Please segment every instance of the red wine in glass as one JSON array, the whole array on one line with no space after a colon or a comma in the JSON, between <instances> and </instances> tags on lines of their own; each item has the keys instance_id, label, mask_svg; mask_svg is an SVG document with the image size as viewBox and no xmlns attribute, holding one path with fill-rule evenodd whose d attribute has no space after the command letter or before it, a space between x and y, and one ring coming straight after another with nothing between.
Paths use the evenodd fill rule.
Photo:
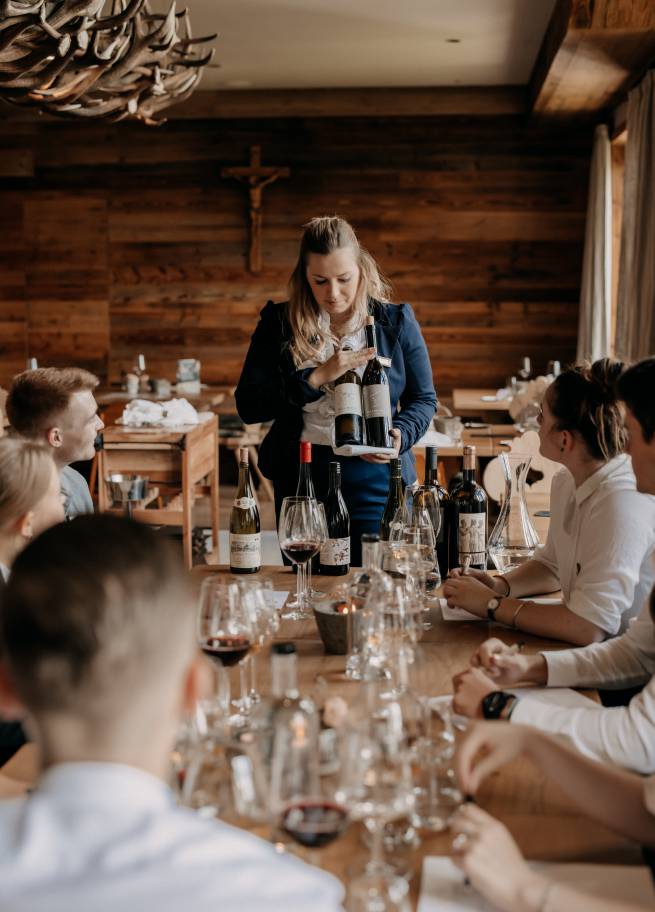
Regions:
<instances>
[{"instance_id":1,"label":"red wine in glass","mask_svg":"<svg viewBox=\"0 0 655 912\"><path fill-rule=\"evenodd\" d=\"M319 552L320 543L315 541L286 541L280 546L283 552L294 564L304 564Z\"/></svg>"},{"instance_id":2,"label":"red wine in glass","mask_svg":"<svg viewBox=\"0 0 655 912\"><path fill-rule=\"evenodd\" d=\"M247 637L242 635L226 636L208 637L201 645L203 653L215 663L223 667L232 667L247 655L251 648L251 640Z\"/></svg>"},{"instance_id":3,"label":"red wine in glass","mask_svg":"<svg viewBox=\"0 0 655 912\"><path fill-rule=\"evenodd\" d=\"M305 801L288 806L283 812L280 821L280 828L302 846L309 848L320 848L334 841L345 830L348 820L347 812L341 806L325 801Z\"/></svg>"}]
</instances>

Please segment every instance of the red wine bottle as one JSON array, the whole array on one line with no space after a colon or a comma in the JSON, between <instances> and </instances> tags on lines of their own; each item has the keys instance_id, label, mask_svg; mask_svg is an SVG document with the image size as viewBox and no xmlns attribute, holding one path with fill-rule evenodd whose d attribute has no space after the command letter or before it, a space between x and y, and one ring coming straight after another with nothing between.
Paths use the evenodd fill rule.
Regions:
<instances>
[{"instance_id":1,"label":"red wine bottle","mask_svg":"<svg viewBox=\"0 0 655 912\"><path fill-rule=\"evenodd\" d=\"M382 540L388 541L390 537L391 527L397 512L403 503L404 494L403 489L401 461L393 458L390 462L390 483L388 496L382 518L380 536Z\"/></svg>"},{"instance_id":2,"label":"red wine bottle","mask_svg":"<svg viewBox=\"0 0 655 912\"><path fill-rule=\"evenodd\" d=\"M425 454L425 471L424 486L435 490L439 502L440 528L436 538L436 545L437 559L442 580L446 578L449 569L450 505L450 497L447 490L438 483L438 452L436 447L426 447Z\"/></svg>"},{"instance_id":3,"label":"red wine bottle","mask_svg":"<svg viewBox=\"0 0 655 912\"><path fill-rule=\"evenodd\" d=\"M347 508L341 492L341 467L338 462L334 461L329 463L329 487L325 505L325 509L328 532L328 538L320 549L320 573L327 575L344 575L349 572L350 558L350 520Z\"/></svg>"},{"instance_id":4,"label":"red wine bottle","mask_svg":"<svg viewBox=\"0 0 655 912\"><path fill-rule=\"evenodd\" d=\"M237 494L230 515L229 536L230 568L231 572L241 574L250 574L258 572L261 567L261 541L259 512L251 489L248 459L248 448L239 448L239 476Z\"/></svg>"},{"instance_id":5,"label":"red wine bottle","mask_svg":"<svg viewBox=\"0 0 655 912\"><path fill-rule=\"evenodd\" d=\"M467 566L473 569L486 570L487 522L487 496L483 488L475 482L475 473L476 452L474 446L465 446L463 453L463 480L451 494L451 526L449 563L451 568Z\"/></svg>"},{"instance_id":6,"label":"red wine bottle","mask_svg":"<svg viewBox=\"0 0 655 912\"><path fill-rule=\"evenodd\" d=\"M348 445L363 445L362 392L362 382L355 369L347 371L335 381L335 444L337 448ZM343 351L349 351L349 347L344 347Z\"/></svg>"},{"instance_id":7,"label":"red wine bottle","mask_svg":"<svg viewBox=\"0 0 655 912\"><path fill-rule=\"evenodd\" d=\"M390 432L392 426L389 384L385 369L378 358L375 327L373 316L369 316L365 327L367 347L375 349L375 356L368 361L362 380L362 390L366 435L366 442L368 446L388 448L392 446Z\"/></svg>"},{"instance_id":8,"label":"red wine bottle","mask_svg":"<svg viewBox=\"0 0 655 912\"><path fill-rule=\"evenodd\" d=\"M312 456L312 446L311 442L305 441L300 441L300 467L296 495L300 497L310 497L316 499L311 470Z\"/></svg>"}]
</instances>

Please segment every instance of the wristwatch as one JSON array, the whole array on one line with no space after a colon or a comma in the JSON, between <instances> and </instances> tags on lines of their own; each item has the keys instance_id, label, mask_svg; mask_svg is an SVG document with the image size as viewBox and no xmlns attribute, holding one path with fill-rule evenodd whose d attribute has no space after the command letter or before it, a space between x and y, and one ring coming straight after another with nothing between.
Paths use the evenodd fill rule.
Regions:
<instances>
[{"instance_id":1,"label":"wristwatch","mask_svg":"<svg viewBox=\"0 0 655 912\"><path fill-rule=\"evenodd\" d=\"M493 691L482 699L482 714L485 719L509 719L518 701L517 697L511 694L501 691Z\"/></svg>"},{"instance_id":2,"label":"wristwatch","mask_svg":"<svg viewBox=\"0 0 655 912\"><path fill-rule=\"evenodd\" d=\"M498 597L492 597L487 603L486 607L487 613L487 617L489 621L494 622L495 620L495 614L500 605L501 599Z\"/></svg>"}]
</instances>

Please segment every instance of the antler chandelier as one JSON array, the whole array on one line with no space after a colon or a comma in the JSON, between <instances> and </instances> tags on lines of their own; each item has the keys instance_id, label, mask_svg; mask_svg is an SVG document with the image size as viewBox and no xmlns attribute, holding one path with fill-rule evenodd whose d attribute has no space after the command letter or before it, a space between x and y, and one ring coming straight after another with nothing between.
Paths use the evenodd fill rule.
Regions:
<instances>
[{"instance_id":1,"label":"antler chandelier","mask_svg":"<svg viewBox=\"0 0 655 912\"><path fill-rule=\"evenodd\" d=\"M188 97L198 83L203 69L212 60L214 49L203 52L198 47L218 37L192 38L188 10L176 11L174 0L167 13L152 12L147 0L0 0L0 97L15 104L35 106L59 116L119 120L132 116L150 125L163 122L157 116L161 110Z\"/></svg>"}]
</instances>

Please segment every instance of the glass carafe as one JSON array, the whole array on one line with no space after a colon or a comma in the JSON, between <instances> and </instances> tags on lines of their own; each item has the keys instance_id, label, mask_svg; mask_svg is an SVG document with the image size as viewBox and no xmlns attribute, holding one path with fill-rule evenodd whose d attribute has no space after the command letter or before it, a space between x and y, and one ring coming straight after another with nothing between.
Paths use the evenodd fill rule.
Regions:
<instances>
[{"instance_id":1,"label":"glass carafe","mask_svg":"<svg viewBox=\"0 0 655 912\"><path fill-rule=\"evenodd\" d=\"M531 460L531 456L519 454L504 453L500 456L505 478L505 494L497 521L488 542L488 552L497 570L501 572L506 572L530 559L540 542L530 518L525 497L525 483Z\"/></svg>"}]
</instances>

